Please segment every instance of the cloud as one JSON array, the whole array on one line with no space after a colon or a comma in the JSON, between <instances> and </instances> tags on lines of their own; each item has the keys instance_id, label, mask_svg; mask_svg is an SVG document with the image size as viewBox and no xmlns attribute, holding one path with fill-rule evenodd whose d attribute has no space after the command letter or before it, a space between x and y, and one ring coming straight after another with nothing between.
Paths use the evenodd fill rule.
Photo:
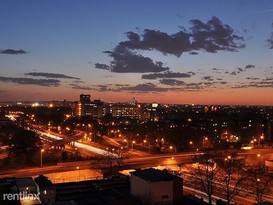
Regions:
<instances>
[{"instance_id":1,"label":"cloud","mask_svg":"<svg viewBox=\"0 0 273 205\"><path fill-rule=\"evenodd\" d=\"M213 81L213 79L214 81L213 76L204 76L202 79L206 81Z\"/></svg>"},{"instance_id":2,"label":"cloud","mask_svg":"<svg viewBox=\"0 0 273 205\"><path fill-rule=\"evenodd\" d=\"M198 55L198 53L194 51L189 52L190 55Z\"/></svg>"},{"instance_id":3,"label":"cloud","mask_svg":"<svg viewBox=\"0 0 273 205\"><path fill-rule=\"evenodd\" d=\"M236 89L243 88L273 88L273 78L267 78L259 81L255 81L247 83L241 83L237 85L236 85L232 87Z\"/></svg>"},{"instance_id":4,"label":"cloud","mask_svg":"<svg viewBox=\"0 0 273 205\"><path fill-rule=\"evenodd\" d=\"M237 69L236 67L236 70L231 72L230 74L232 75L236 75L246 71L249 69L255 68L255 65L247 64L249 65L247 65L243 68L238 67Z\"/></svg>"},{"instance_id":5,"label":"cloud","mask_svg":"<svg viewBox=\"0 0 273 205\"><path fill-rule=\"evenodd\" d=\"M255 68L255 65L253 65L249 64L245 66L245 69L248 69Z\"/></svg>"},{"instance_id":6,"label":"cloud","mask_svg":"<svg viewBox=\"0 0 273 205\"><path fill-rule=\"evenodd\" d=\"M60 85L60 81L55 79L41 79L25 78L21 78L5 77L0 76L0 81L5 82L9 82L18 84L31 85L47 86L51 86L58 87Z\"/></svg>"},{"instance_id":7,"label":"cloud","mask_svg":"<svg viewBox=\"0 0 273 205\"><path fill-rule=\"evenodd\" d=\"M71 85L70 83L71 88L77 90L94 90L94 88L93 87L83 86L76 84L72 83Z\"/></svg>"},{"instance_id":8,"label":"cloud","mask_svg":"<svg viewBox=\"0 0 273 205\"><path fill-rule=\"evenodd\" d=\"M95 68L100 69L106 70L110 70L110 66L105 64L96 63L95 66Z\"/></svg>"},{"instance_id":9,"label":"cloud","mask_svg":"<svg viewBox=\"0 0 273 205\"><path fill-rule=\"evenodd\" d=\"M141 35L131 31L126 33L128 40L121 42L117 45L127 49L134 50L155 50L159 51L165 55L169 54L179 57L185 52L187 52L190 54L197 54L197 50L203 50L207 52L214 53L222 50L229 51L237 51L237 49L245 47L243 37L235 35L233 29L228 25L224 24L216 17L212 17L209 21L205 23L201 21L196 19L190 20L191 28L187 30L181 26L181 30L173 34L168 34L164 32L157 30L145 29Z\"/></svg>"},{"instance_id":10,"label":"cloud","mask_svg":"<svg viewBox=\"0 0 273 205\"><path fill-rule=\"evenodd\" d=\"M24 50L20 49L19 50L11 49L7 49L5 50L1 50L0 53L3 54L15 55L22 54L27 54L28 52Z\"/></svg>"},{"instance_id":11,"label":"cloud","mask_svg":"<svg viewBox=\"0 0 273 205\"><path fill-rule=\"evenodd\" d=\"M68 76L63 74L50 73L36 72L28 72L30 73L25 73L25 75L38 77L53 78L71 79L80 80L80 78Z\"/></svg>"},{"instance_id":12,"label":"cloud","mask_svg":"<svg viewBox=\"0 0 273 205\"><path fill-rule=\"evenodd\" d=\"M154 84L152 83L147 83L143 84L139 84L135 86L125 87L119 89L126 91L141 92L165 92L169 90L168 88L158 87Z\"/></svg>"},{"instance_id":13,"label":"cloud","mask_svg":"<svg viewBox=\"0 0 273 205\"><path fill-rule=\"evenodd\" d=\"M169 79L165 78L164 79L160 79L159 83L160 82L162 84L172 86L180 86L185 84L185 82L183 81L173 79Z\"/></svg>"},{"instance_id":14,"label":"cloud","mask_svg":"<svg viewBox=\"0 0 273 205\"><path fill-rule=\"evenodd\" d=\"M270 38L265 41L269 44L268 45L269 49L273 49L273 33L272 31ZM272 29L273 27L273 22L272 24Z\"/></svg>"},{"instance_id":15,"label":"cloud","mask_svg":"<svg viewBox=\"0 0 273 205\"><path fill-rule=\"evenodd\" d=\"M173 72L168 71L163 73L158 73L146 74L142 75L142 79L150 79L167 78L189 78L193 75L195 74L192 72L187 73Z\"/></svg>"},{"instance_id":16,"label":"cloud","mask_svg":"<svg viewBox=\"0 0 273 205\"><path fill-rule=\"evenodd\" d=\"M256 77L248 77L245 79L250 80L260 80L260 78Z\"/></svg>"},{"instance_id":17,"label":"cloud","mask_svg":"<svg viewBox=\"0 0 273 205\"><path fill-rule=\"evenodd\" d=\"M164 67L162 62L153 62L153 60L147 57L145 57L141 55L126 49L121 46L117 46L114 50L115 51L105 51L107 52L104 52L114 59L111 61L110 70L111 72L122 73L139 73L156 72L160 72L169 70L169 68L168 67ZM99 67L107 67L107 65L101 66L104 64L99 64L100 66ZM98 62L96 67L97 69L98 64Z\"/></svg>"},{"instance_id":18,"label":"cloud","mask_svg":"<svg viewBox=\"0 0 273 205\"><path fill-rule=\"evenodd\" d=\"M195 50L203 50L210 53L215 53L222 50L225 51L231 51L233 52L245 47L244 40L244 38L239 36L235 35L233 30L229 25L223 24L217 17L213 17L206 23L204 23L199 20L193 20L189 21L194 25L191 29L193 43L192 41L192 49Z\"/></svg>"},{"instance_id":19,"label":"cloud","mask_svg":"<svg viewBox=\"0 0 273 205\"><path fill-rule=\"evenodd\" d=\"M83 81L79 80L74 80L73 83L77 84L84 83Z\"/></svg>"},{"instance_id":20,"label":"cloud","mask_svg":"<svg viewBox=\"0 0 273 205\"><path fill-rule=\"evenodd\" d=\"M170 34L158 30L144 29L142 33L137 33L130 31L126 33L127 39L128 40L120 42L112 51L103 51L110 57L113 59L109 65L98 63L95 64L95 68L109 70L112 72L123 73L142 73L153 72L157 73L169 70L169 67L163 67L163 62L153 62L153 60L147 57L141 55L136 51L158 51L165 55L173 55L179 57L184 53L187 53L193 55L197 55L200 50L211 53L216 53L219 51L229 51L233 52L245 47L244 38L239 36L235 35L233 30L229 25L223 24L217 17L213 17L206 23L196 19L189 21L192 26L188 31L182 27L176 33Z\"/></svg>"}]
</instances>

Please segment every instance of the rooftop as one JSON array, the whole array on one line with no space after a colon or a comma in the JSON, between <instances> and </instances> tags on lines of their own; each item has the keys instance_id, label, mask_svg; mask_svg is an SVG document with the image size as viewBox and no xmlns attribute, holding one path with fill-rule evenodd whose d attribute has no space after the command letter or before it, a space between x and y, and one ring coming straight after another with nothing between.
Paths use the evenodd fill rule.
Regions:
<instances>
[{"instance_id":1,"label":"rooftop","mask_svg":"<svg viewBox=\"0 0 273 205\"><path fill-rule=\"evenodd\" d=\"M131 174L139 177L147 181L153 182L166 181L171 181L177 177L167 172L159 170L152 168L148 168L150 169L137 170L133 172L131 172Z\"/></svg>"}]
</instances>

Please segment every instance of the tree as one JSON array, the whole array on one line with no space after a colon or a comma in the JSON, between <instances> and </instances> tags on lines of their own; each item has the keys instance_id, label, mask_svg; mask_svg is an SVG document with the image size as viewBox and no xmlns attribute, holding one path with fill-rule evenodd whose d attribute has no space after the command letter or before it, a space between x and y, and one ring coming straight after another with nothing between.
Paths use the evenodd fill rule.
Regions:
<instances>
[{"instance_id":1,"label":"tree","mask_svg":"<svg viewBox=\"0 0 273 205\"><path fill-rule=\"evenodd\" d=\"M42 145L40 139L36 133L32 131L22 129L16 133L10 138L9 143L9 155L22 160L23 161L18 161L20 162L25 161L31 164L36 160L34 160L38 153L40 153L41 145Z\"/></svg>"},{"instance_id":2,"label":"tree","mask_svg":"<svg viewBox=\"0 0 273 205\"><path fill-rule=\"evenodd\" d=\"M208 197L208 201L209 205L213 204L212 203L212 196L214 192L215 188L216 174L218 172L218 168L215 163L219 155L217 152L208 150L206 151L205 151L203 155L201 155L195 156L195 162L197 162L197 170L196 168L193 172L194 177L198 180L196 181L200 182L202 189L207 195Z\"/></svg>"},{"instance_id":3,"label":"tree","mask_svg":"<svg viewBox=\"0 0 273 205\"><path fill-rule=\"evenodd\" d=\"M217 164L220 166L221 170L219 173L219 179L223 179L223 183L220 183L220 189L224 192L226 197L227 205L230 205L233 198L241 193L248 186L247 182L248 176L247 172L244 170L245 160L244 158L240 157L239 157L237 152L224 152L223 155L224 157L219 160Z\"/></svg>"},{"instance_id":4,"label":"tree","mask_svg":"<svg viewBox=\"0 0 273 205\"><path fill-rule=\"evenodd\" d=\"M123 151L116 153L112 153L107 151L107 152L105 155L98 157L94 164L91 165L93 170L94 169L97 170L99 172L103 175L103 178L106 178L111 176L118 171L121 166L123 165L123 161L125 158L125 157L122 152Z\"/></svg>"},{"instance_id":5,"label":"tree","mask_svg":"<svg viewBox=\"0 0 273 205\"><path fill-rule=\"evenodd\" d=\"M67 151L63 151L61 155L63 163L64 162L68 160L68 152Z\"/></svg>"},{"instance_id":6,"label":"tree","mask_svg":"<svg viewBox=\"0 0 273 205\"><path fill-rule=\"evenodd\" d=\"M271 186L270 187L271 183L273 186L273 181L272 176L268 175L265 168L261 167L257 168L259 169L252 169L251 172L251 184L252 190L255 195L256 199L256 202L259 204L263 202L263 196L268 193L272 193Z\"/></svg>"}]
</instances>

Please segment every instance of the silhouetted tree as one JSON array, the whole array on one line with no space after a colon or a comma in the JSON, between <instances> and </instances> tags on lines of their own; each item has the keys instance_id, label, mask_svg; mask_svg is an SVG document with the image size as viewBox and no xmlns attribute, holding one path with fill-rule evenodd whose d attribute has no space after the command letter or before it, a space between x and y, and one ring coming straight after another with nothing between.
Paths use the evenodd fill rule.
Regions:
<instances>
[{"instance_id":1,"label":"silhouetted tree","mask_svg":"<svg viewBox=\"0 0 273 205\"><path fill-rule=\"evenodd\" d=\"M259 204L263 202L263 197L265 194L272 193L273 190L271 189L273 184L273 178L267 173L265 168L261 167L257 168L259 169L252 169L251 172L250 178L251 182L251 186L250 186L256 198L256 202Z\"/></svg>"},{"instance_id":2,"label":"silhouetted tree","mask_svg":"<svg viewBox=\"0 0 273 205\"><path fill-rule=\"evenodd\" d=\"M245 164L245 159L239 156L237 152L229 152L225 151L227 152L223 152L222 158L219 159L217 163L221 170L220 171L219 179L221 182L219 185L221 190L225 193L225 197L227 202L227 205L230 205L234 197L238 195L242 192L249 186L248 181L248 173L244 170Z\"/></svg>"},{"instance_id":3,"label":"silhouetted tree","mask_svg":"<svg viewBox=\"0 0 273 205\"><path fill-rule=\"evenodd\" d=\"M35 155L37 159L37 155L40 153L41 145L42 145L40 139L36 133L32 131L26 130L20 130L20 131L16 133L10 138L9 143L9 155L14 157L18 159L18 163L19 162L23 164L26 163L31 164L36 161L35 160Z\"/></svg>"}]
</instances>

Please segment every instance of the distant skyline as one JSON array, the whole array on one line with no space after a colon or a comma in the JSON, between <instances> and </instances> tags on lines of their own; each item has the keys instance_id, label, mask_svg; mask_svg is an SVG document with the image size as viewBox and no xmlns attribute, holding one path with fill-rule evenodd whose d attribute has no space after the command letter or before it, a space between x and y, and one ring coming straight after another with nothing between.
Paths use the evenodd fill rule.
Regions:
<instances>
[{"instance_id":1,"label":"distant skyline","mask_svg":"<svg viewBox=\"0 0 273 205\"><path fill-rule=\"evenodd\" d=\"M273 0L232 0L228 1L220 0L177 0L169 1L157 0L149 1L141 0L137 1L85 0L76 1L70 0L48 0L44 1L30 0L25 1L17 0L2 0L0 10L0 101L78 100L81 93L90 94L92 99L100 99L106 101L131 101L134 97L141 102L152 102L177 104L273 105Z\"/></svg>"}]
</instances>

